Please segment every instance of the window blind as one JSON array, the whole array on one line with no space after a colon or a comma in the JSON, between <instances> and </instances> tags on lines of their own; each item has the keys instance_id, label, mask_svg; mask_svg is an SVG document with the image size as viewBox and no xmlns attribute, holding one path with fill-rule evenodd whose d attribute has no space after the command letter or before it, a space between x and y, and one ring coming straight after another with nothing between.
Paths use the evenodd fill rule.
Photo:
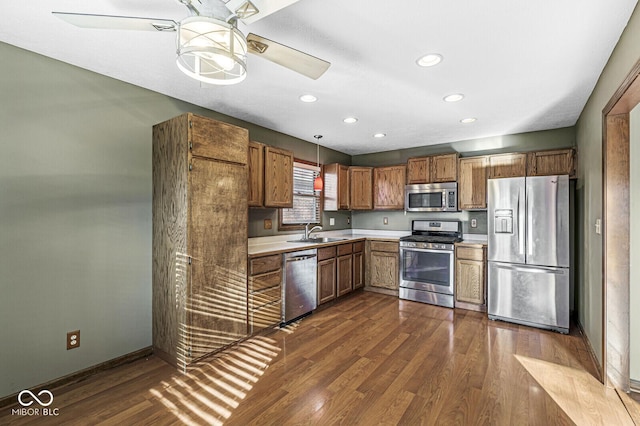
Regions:
<instances>
[{"instance_id":1,"label":"window blind","mask_svg":"<svg viewBox=\"0 0 640 426\"><path fill-rule=\"evenodd\" d=\"M282 224L289 225L295 224L320 223L321 212L320 205L320 192L314 191L313 186L314 180L320 173L319 167L302 163L294 162L293 175L293 207L282 209Z\"/></svg>"}]
</instances>

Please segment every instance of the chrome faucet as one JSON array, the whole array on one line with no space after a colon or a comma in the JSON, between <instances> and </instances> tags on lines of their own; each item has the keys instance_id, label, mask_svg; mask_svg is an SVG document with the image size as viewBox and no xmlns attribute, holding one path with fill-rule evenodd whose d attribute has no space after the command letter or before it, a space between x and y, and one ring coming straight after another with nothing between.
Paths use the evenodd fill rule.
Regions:
<instances>
[{"instance_id":1,"label":"chrome faucet","mask_svg":"<svg viewBox=\"0 0 640 426\"><path fill-rule=\"evenodd\" d=\"M318 225L314 226L310 229L309 228L310 223L308 223L305 225L305 229L304 238L306 240L310 238L310 234L315 231L320 230L322 230L322 227Z\"/></svg>"}]
</instances>

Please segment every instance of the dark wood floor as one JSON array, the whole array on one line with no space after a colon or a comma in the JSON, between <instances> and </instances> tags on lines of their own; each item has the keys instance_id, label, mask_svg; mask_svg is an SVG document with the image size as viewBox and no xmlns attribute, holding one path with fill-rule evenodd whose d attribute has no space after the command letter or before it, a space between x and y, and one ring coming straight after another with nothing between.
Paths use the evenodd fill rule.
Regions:
<instances>
[{"instance_id":1,"label":"dark wood floor","mask_svg":"<svg viewBox=\"0 0 640 426\"><path fill-rule=\"evenodd\" d=\"M507 425L632 424L621 402L595 379L595 369L581 338L574 330L569 336L490 320L482 313L437 307L366 292L359 292L284 329L250 339L191 368L187 375L179 373L155 356L96 375L84 381L54 391L58 416L54 418L12 416L9 409L0 413L0 423L31 424L128 424L327 425L416 425L420 424L447 425Z\"/></svg>"}]
</instances>

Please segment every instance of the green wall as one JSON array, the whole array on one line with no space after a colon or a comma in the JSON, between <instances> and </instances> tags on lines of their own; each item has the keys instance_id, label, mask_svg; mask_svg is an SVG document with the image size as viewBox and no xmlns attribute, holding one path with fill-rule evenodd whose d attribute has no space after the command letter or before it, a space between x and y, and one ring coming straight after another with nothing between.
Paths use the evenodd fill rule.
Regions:
<instances>
[{"instance_id":1,"label":"green wall","mask_svg":"<svg viewBox=\"0 0 640 426\"><path fill-rule=\"evenodd\" d=\"M603 329L602 290L602 237L595 232L595 221L602 218L602 111L629 72L640 57L640 12L637 6L600 77L576 125L576 136L579 155L578 168L577 203L578 225L578 268L576 272L579 285L578 294L578 305L579 319L601 365L602 363Z\"/></svg>"},{"instance_id":2,"label":"green wall","mask_svg":"<svg viewBox=\"0 0 640 426\"><path fill-rule=\"evenodd\" d=\"M171 117L190 111L249 128L252 139L293 149L300 158L315 162L316 150L313 144L235 119L8 45L0 43L2 66L0 82L0 228L0 342L0 398L135 351L151 345L151 199L152 195L151 162L152 126ZM66 351L66 332L81 329L81 347ZM322 157L338 161L350 160L349 156L323 149Z\"/></svg>"},{"instance_id":3,"label":"green wall","mask_svg":"<svg viewBox=\"0 0 640 426\"><path fill-rule=\"evenodd\" d=\"M437 154L457 152L462 157L466 157L480 155L541 150L570 147L575 146L575 130L573 126L564 128L492 137L481 138L400 150L388 151L377 153L352 156L352 164L362 166L382 166L406 163L408 158Z\"/></svg>"}]
</instances>

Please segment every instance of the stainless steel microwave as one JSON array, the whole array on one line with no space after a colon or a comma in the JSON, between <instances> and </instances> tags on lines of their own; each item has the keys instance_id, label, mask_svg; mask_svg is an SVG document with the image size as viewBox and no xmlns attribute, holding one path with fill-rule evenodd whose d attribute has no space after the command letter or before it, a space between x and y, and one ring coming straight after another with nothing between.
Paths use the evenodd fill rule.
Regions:
<instances>
[{"instance_id":1,"label":"stainless steel microwave","mask_svg":"<svg viewBox=\"0 0 640 426\"><path fill-rule=\"evenodd\" d=\"M430 211L437 212L458 211L457 200L457 182L446 182L448 183L414 184L405 186L405 210L409 212L428 212Z\"/></svg>"}]
</instances>

